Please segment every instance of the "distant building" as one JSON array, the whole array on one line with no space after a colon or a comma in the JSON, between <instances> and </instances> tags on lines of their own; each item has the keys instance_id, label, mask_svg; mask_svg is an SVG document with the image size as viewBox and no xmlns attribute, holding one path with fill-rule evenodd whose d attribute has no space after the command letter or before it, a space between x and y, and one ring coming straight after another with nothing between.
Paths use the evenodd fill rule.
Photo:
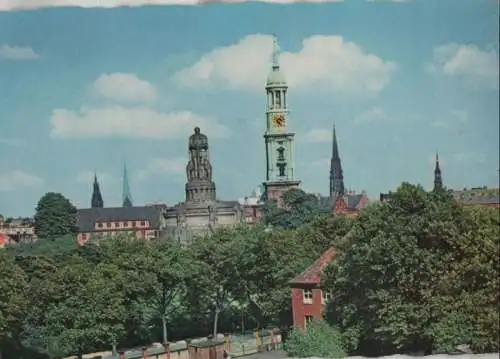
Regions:
<instances>
[{"instance_id":1,"label":"distant building","mask_svg":"<svg viewBox=\"0 0 500 359\"><path fill-rule=\"evenodd\" d=\"M251 196L247 196L243 198L239 198L238 201L242 208L243 214L243 220L245 224L251 225L259 223L262 218L261 208L264 204L263 196L261 187L258 187L253 191Z\"/></svg>"},{"instance_id":2,"label":"distant building","mask_svg":"<svg viewBox=\"0 0 500 359\"><path fill-rule=\"evenodd\" d=\"M123 186L122 207L104 207L104 203L98 180L96 175L94 176L93 189L91 199L91 208L77 209L77 241L79 245L83 245L90 240L100 240L112 236L125 233L130 234L138 238L148 239L154 239L162 236L166 225L163 216L167 206L159 204L148 206L133 206L126 165L124 166L123 179Z\"/></svg>"},{"instance_id":3,"label":"distant building","mask_svg":"<svg viewBox=\"0 0 500 359\"><path fill-rule=\"evenodd\" d=\"M453 192L453 196L462 206L466 208L473 207L483 207L500 208L500 188L488 188L485 186L483 187L476 187Z\"/></svg>"},{"instance_id":4,"label":"distant building","mask_svg":"<svg viewBox=\"0 0 500 359\"><path fill-rule=\"evenodd\" d=\"M456 201L466 208L475 207L485 207L500 208L500 188L489 188L485 186L481 187L474 187L469 189L465 188L462 190L454 190L452 194ZM442 174L440 166L438 153L436 153L435 167L434 172L434 184L433 191L441 190L444 186L443 185ZM380 193L380 203L390 199L392 193Z\"/></svg>"},{"instance_id":5,"label":"distant building","mask_svg":"<svg viewBox=\"0 0 500 359\"><path fill-rule=\"evenodd\" d=\"M310 266L299 275L290 281L292 296L292 309L294 326L302 329L306 328L308 322L314 319L321 319L323 314L324 307L331 298L332 294L331 289L321 288L321 275L324 269L329 265L336 255L335 249L331 248L325 252Z\"/></svg>"},{"instance_id":6,"label":"distant building","mask_svg":"<svg viewBox=\"0 0 500 359\"><path fill-rule=\"evenodd\" d=\"M0 218L0 232L3 236L8 238L9 243L31 243L37 239L34 228L34 220L31 218L10 218L6 219Z\"/></svg>"},{"instance_id":7,"label":"distant building","mask_svg":"<svg viewBox=\"0 0 500 359\"><path fill-rule=\"evenodd\" d=\"M333 214L342 215L350 217L355 217L361 209L365 207L369 203L369 199L365 191L358 192L351 190L346 190L343 173L342 164L340 156L338 142L336 134L336 129L334 124L333 128L332 139L332 153L330 166L329 185L329 196L318 196L318 200L321 206L322 206Z\"/></svg>"}]
</instances>

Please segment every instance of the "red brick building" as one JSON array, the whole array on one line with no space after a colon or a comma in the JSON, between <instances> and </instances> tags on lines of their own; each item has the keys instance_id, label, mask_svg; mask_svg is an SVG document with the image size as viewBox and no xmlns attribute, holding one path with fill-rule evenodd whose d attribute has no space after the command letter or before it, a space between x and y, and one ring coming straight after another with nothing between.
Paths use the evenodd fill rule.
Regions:
<instances>
[{"instance_id":1,"label":"red brick building","mask_svg":"<svg viewBox=\"0 0 500 359\"><path fill-rule=\"evenodd\" d=\"M290 281L292 296L292 302L293 322L295 327L305 329L308 322L314 319L321 319L324 306L331 298L331 291L326 289L321 288L321 274L323 271L333 259L336 254L335 249L330 248L319 257L315 262L299 275Z\"/></svg>"}]
</instances>

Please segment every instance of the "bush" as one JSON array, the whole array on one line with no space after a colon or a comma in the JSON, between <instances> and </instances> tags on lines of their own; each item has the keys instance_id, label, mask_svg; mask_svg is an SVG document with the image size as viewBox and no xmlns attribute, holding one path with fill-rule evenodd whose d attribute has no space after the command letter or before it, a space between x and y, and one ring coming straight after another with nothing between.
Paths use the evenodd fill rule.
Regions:
<instances>
[{"instance_id":1,"label":"bush","mask_svg":"<svg viewBox=\"0 0 500 359\"><path fill-rule=\"evenodd\" d=\"M287 351L290 356L304 358L311 357L338 358L345 357L346 355L342 342L340 331L330 326L324 320L314 320L308 324L306 330L294 329L292 331L287 342Z\"/></svg>"}]
</instances>

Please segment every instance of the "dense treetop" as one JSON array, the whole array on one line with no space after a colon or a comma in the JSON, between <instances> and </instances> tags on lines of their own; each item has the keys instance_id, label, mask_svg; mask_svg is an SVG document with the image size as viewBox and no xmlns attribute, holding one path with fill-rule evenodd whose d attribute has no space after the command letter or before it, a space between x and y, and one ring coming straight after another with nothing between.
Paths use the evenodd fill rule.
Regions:
<instances>
[{"instance_id":1,"label":"dense treetop","mask_svg":"<svg viewBox=\"0 0 500 359\"><path fill-rule=\"evenodd\" d=\"M325 273L323 286L333 289L334 297L326 312L325 321L313 325L308 333L293 332L291 351L311 355L323 355L327 353L374 354L416 351L448 351L458 344L468 344L476 351L498 351L499 252L500 224L498 209L462 210L445 190L430 194L417 186L403 184L392 196L390 201L367 206L355 220L324 213L314 200L300 191L290 191L285 197L285 210L266 203L263 226L222 229L207 237L196 238L191 244L183 246L168 238L149 242L123 236L89 243L79 249L75 243L73 217L68 216L62 222L54 220L63 207L73 214L73 207L61 195L48 194L41 199L37 211L38 229L44 231L48 237L33 244L12 247L0 252L0 264L4 273L0 278L0 346L5 358L29 357L28 351L44 353L54 358L116 347L129 347L157 341L162 342L204 335L215 332L239 332L259 327L284 327L291 324L289 280L306 268L323 252L334 245L339 253ZM335 343L328 343L325 338L336 337ZM57 223L54 230L49 223Z\"/></svg>"}]
</instances>

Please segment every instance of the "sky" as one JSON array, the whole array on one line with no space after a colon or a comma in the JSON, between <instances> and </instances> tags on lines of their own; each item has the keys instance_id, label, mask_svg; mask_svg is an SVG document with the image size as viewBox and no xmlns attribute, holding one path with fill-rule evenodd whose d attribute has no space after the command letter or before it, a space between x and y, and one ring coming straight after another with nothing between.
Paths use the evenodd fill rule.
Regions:
<instances>
[{"instance_id":1,"label":"sky","mask_svg":"<svg viewBox=\"0 0 500 359\"><path fill-rule=\"evenodd\" d=\"M0 213L9 216L32 216L39 198L48 191L61 192L78 207L89 207L93 174L97 173L106 207L121 205L121 175L126 161L134 204L159 203L174 204L184 199L188 138L196 125L208 136L218 199L233 200L248 195L265 180L265 80L271 66L273 33L279 41L281 67L288 81L289 130L295 133L295 172L303 190L328 194L332 126L335 122L346 187L359 191L364 190L374 199L405 181L432 188L435 152L439 151L444 183L451 188L499 186L499 37L497 0L449 0L379 1L355 0L297 3L283 0L255 2L213 3L190 6L172 5L168 3L194 4L195 0L70 0L0 0Z\"/></svg>"}]
</instances>

